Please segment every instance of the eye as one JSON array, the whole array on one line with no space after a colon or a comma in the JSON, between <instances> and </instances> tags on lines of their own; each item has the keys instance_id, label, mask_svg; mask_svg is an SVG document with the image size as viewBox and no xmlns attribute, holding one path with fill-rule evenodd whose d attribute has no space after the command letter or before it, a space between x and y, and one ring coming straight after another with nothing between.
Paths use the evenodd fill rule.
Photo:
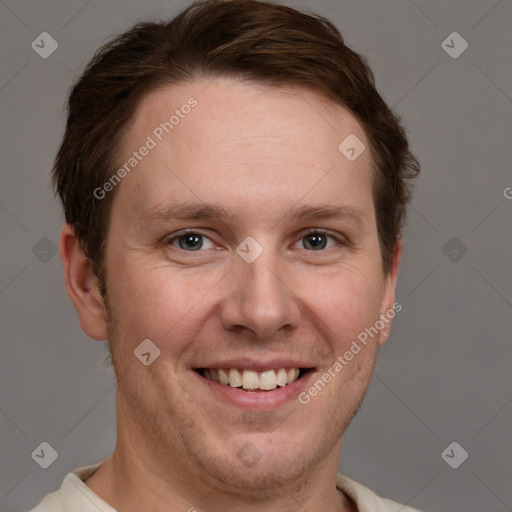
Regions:
<instances>
[{"instance_id":1,"label":"eye","mask_svg":"<svg viewBox=\"0 0 512 512\"><path fill-rule=\"evenodd\" d=\"M174 236L168 240L168 244L183 250L191 252L192 251L198 251L201 249L210 249L214 247L213 242L209 238L204 235L192 231L188 231L180 235Z\"/></svg>"},{"instance_id":2,"label":"eye","mask_svg":"<svg viewBox=\"0 0 512 512\"><path fill-rule=\"evenodd\" d=\"M215 245L210 238L200 233L190 230L169 238L166 243L178 249L189 252L197 252L201 250L213 249ZM310 251L314 251L318 252L327 249L331 248L343 242L333 235L317 230L312 230L304 235L297 243L302 243L302 248Z\"/></svg>"},{"instance_id":3,"label":"eye","mask_svg":"<svg viewBox=\"0 0 512 512\"><path fill-rule=\"evenodd\" d=\"M305 234L300 240L300 242L303 242L303 248L314 251L320 251L324 249L329 249L337 244L341 243L337 238L324 232L315 230ZM329 246L329 240L333 241Z\"/></svg>"}]
</instances>

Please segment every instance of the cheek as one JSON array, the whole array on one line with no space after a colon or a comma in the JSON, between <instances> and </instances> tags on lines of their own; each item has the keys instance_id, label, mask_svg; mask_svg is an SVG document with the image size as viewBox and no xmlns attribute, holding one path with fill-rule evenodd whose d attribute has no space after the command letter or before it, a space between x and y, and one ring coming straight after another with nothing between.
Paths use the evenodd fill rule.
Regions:
<instances>
[{"instance_id":1,"label":"cheek","mask_svg":"<svg viewBox=\"0 0 512 512\"><path fill-rule=\"evenodd\" d=\"M317 282L312 294L312 288L304 289L303 297L307 297L306 306L320 321L319 329L328 331L324 333L331 338L333 345L339 343L341 348L366 328L375 323L378 318L380 310L382 288L379 276L369 277L366 273L341 271L336 274Z\"/></svg>"},{"instance_id":2,"label":"cheek","mask_svg":"<svg viewBox=\"0 0 512 512\"><path fill-rule=\"evenodd\" d=\"M172 340L187 339L187 330L197 330L198 322L190 322L202 312L205 304L201 299L212 288L219 279L214 271L209 277L202 274L200 278L182 269L171 269L165 265L146 264L140 259L120 261L109 274L107 285L112 313L124 329L123 335L132 338L134 343L138 340L148 338L155 341L173 338ZM188 334L193 337L194 332Z\"/></svg>"}]
</instances>

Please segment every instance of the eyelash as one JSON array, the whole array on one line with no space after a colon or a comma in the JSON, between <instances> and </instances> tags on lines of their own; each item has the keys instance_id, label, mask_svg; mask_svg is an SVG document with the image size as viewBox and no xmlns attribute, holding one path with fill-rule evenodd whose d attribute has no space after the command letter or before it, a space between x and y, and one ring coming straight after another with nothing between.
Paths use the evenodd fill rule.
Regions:
<instances>
[{"instance_id":1,"label":"eyelash","mask_svg":"<svg viewBox=\"0 0 512 512\"><path fill-rule=\"evenodd\" d=\"M165 240L165 244L173 247L173 248L183 252L194 253L203 252L205 251L200 249L196 251L187 251L178 247L173 246L173 242L184 236L189 235L197 235L204 238L211 240L209 237L197 231L191 229L182 231L175 235ZM323 235L335 241L339 245L346 246L347 242L336 236L327 231L316 229L312 229L304 233L299 239L300 240L309 236L316 235ZM335 247L330 247L328 248L322 249L315 251L316 250L302 249L308 252L314 253L315 252L325 252L329 251Z\"/></svg>"}]
</instances>

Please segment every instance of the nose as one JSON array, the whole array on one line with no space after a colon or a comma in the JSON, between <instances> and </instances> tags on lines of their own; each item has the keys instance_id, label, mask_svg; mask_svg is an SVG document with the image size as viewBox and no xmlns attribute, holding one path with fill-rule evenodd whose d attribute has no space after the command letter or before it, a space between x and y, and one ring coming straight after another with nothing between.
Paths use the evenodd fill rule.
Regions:
<instances>
[{"instance_id":1,"label":"nose","mask_svg":"<svg viewBox=\"0 0 512 512\"><path fill-rule=\"evenodd\" d=\"M230 281L227 294L221 302L220 315L223 328L233 331L249 330L253 337L261 339L271 338L278 334L282 336L286 331L290 331L299 326L300 316L299 298L291 288L289 272L275 254L269 250L265 250L253 263L248 263L238 256L234 255L234 272L230 273Z\"/></svg>"}]
</instances>

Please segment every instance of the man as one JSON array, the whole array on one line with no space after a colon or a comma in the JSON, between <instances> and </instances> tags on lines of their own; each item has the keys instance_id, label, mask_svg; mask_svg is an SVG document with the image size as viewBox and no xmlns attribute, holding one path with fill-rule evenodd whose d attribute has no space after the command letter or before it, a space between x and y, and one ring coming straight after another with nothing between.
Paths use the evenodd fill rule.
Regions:
<instances>
[{"instance_id":1,"label":"man","mask_svg":"<svg viewBox=\"0 0 512 512\"><path fill-rule=\"evenodd\" d=\"M400 232L410 191L409 181L420 171L401 126L374 88L372 75L364 60L345 46L339 33L329 21L282 6L251 0L196 2L169 23L142 23L100 49L70 94L67 129L54 166L54 182L67 215L60 241L66 289L78 313L83 331L96 340L108 339L117 381L117 442L114 452L102 463L68 474L60 490L46 497L34 511L263 511L412 511L337 473L342 436L358 409L368 387L379 346L385 342L396 310L395 288L402 249Z\"/></svg>"}]
</instances>

